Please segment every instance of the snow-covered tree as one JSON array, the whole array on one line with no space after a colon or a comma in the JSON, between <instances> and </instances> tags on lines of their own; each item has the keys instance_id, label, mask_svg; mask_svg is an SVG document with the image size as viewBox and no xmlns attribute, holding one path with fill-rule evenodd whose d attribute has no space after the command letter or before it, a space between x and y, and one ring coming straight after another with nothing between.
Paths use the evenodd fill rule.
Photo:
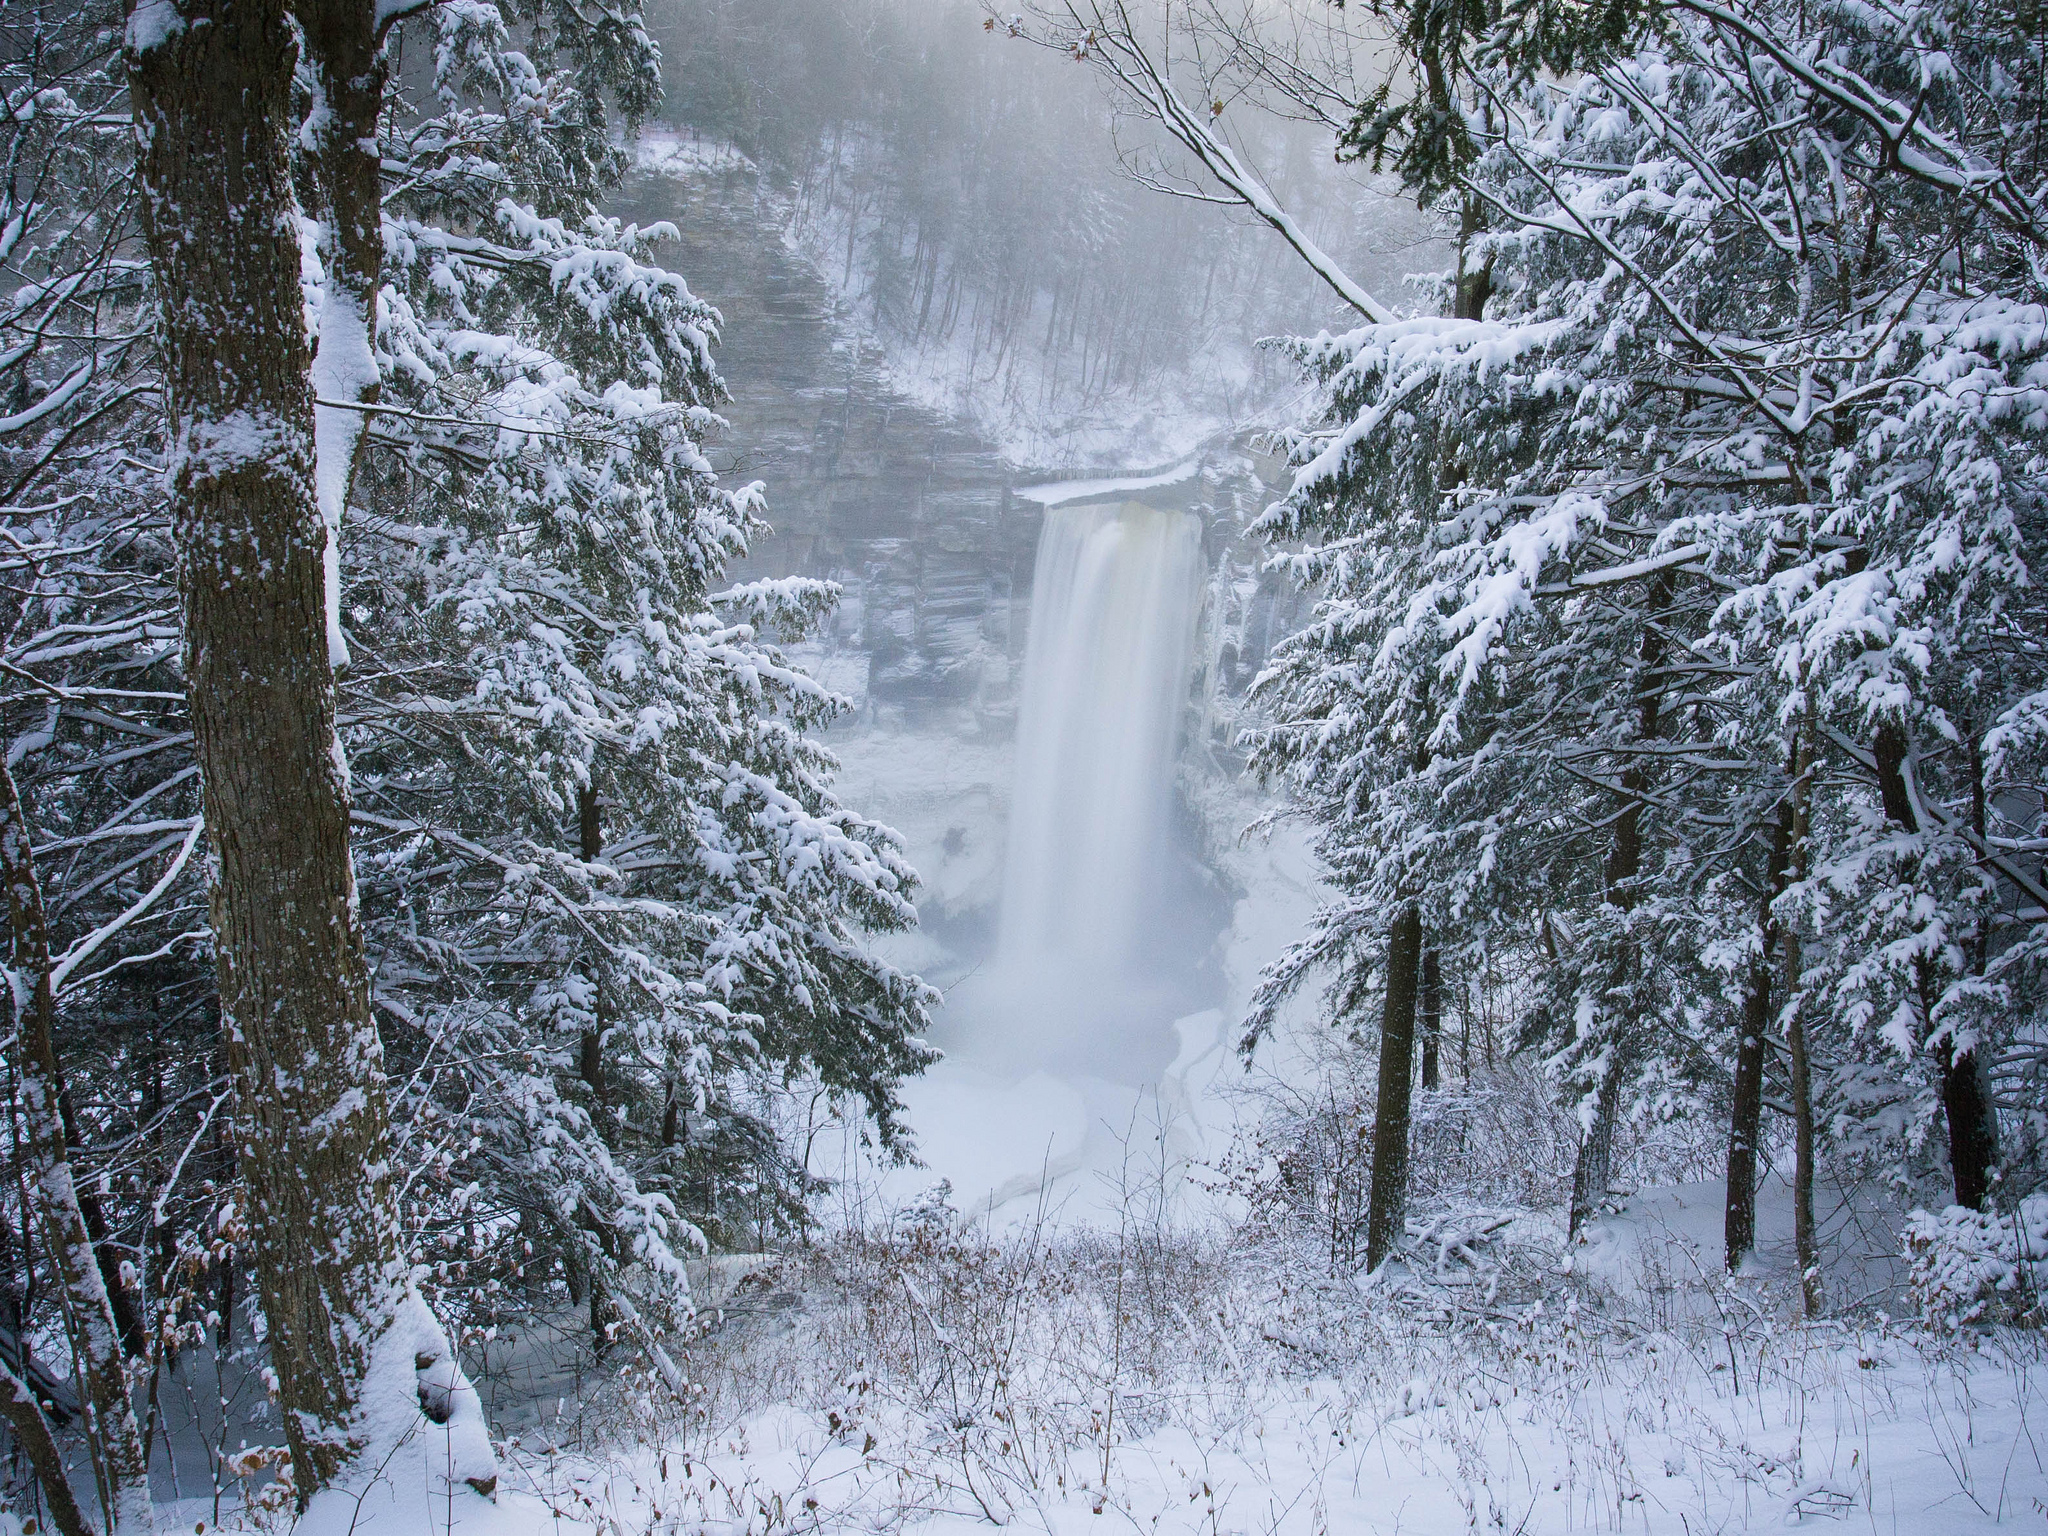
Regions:
<instances>
[{"instance_id":1,"label":"snow-covered tree","mask_svg":"<svg viewBox=\"0 0 2048 1536\"><path fill-rule=\"evenodd\" d=\"M896 1082L931 1059L917 1040L932 993L871 955L861 934L909 925L914 878L893 835L837 803L830 756L807 734L847 706L786 664L764 632L799 633L834 600L829 587L795 580L720 591L721 573L759 523L760 487L720 487L699 443L717 429L716 315L646 254L663 231L625 228L596 210L624 166L603 106L635 114L651 102L654 53L637 29L580 31L572 10L534 47L492 6L434 11L434 97L388 110L385 284L376 335L381 390L344 562L351 747L379 1001L452 1143L443 1176L466 1193L457 1225L517 1218L523 1238L557 1254L602 1328L682 1298L679 1252L732 1216L708 1185L768 1156L755 1176L788 1218L810 1194L804 1170L785 1166L763 1112L796 1079L848 1096L896 1146Z\"/></svg>"},{"instance_id":2,"label":"snow-covered tree","mask_svg":"<svg viewBox=\"0 0 2048 1536\"><path fill-rule=\"evenodd\" d=\"M66 1123L117 1334L142 1369L211 1307L232 1322L235 1271L255 1261L273 1357L297 1336L375 1340L380 1312L412 1329L400 1392L411 1413L417 1357L435 1353L427 1397L469 1421L435 1324L403 1290L410 1256L451 1261L506 1306L548 1305L564 1284L663 1364L658 1331L688 1304L680 1257L700 1237L796 1219L819 1183L786 1142L791 1091L828 1095L900 1148L896 1083L932 1058L918 1039L932 993L871 955L865 935L914 922L913 879L893 834L840 806L813 729L844 708L776 651L833 600L815 583L720 589L760 516L760 488L719 486L701 445L717 429L716 316L599 207L625 164L614 137L652 104L658 73L637 13L457 6L254 13L246 123L206 115L203 86L217 29L169 6L147 9L124 34L143 89L130 98L119 16L89 5L8 19L3 377L9 748L47 897L54 1048L82 1109ZM335 697L335 746L319 758L353 834L348 919L360 922L366 969L354 1065L278 1079L369 1114L389 1182L347 1174L318 1116L252 1085L252 1036L241 1029L240 1142L321 1208L264 1211L266 1180L235 1189L209 952L228 953L203 911L201 850L224 834L201 810L173 550L197 537L165 459L207 479L227 461L158 426L163 391L218 423L200 385L237 389L232 346L204 381L205 318L273 328L279 439L233 444L252 474L290 471L292 603L309 673L293 698ZM206 311L175 297L190 260L247 287L259 278L234 228L166 190L219 170L223 196L262 145L279 235L268 300ZM344 1471L366 1360L315 1348L279 1368L303 1496ZM363 1326L305 1333L305 1234L332 1214L375 1240L331 1245L364 1283L326 1285L325 1304ZM132 98L165 119L152 154L186 136L189 163L141 160L122 118ZM311 857L307 818L273 811L262 835ZM18 1307L0 1353L33 1377ZM106 1145L121 1147L121 1181L94 1187ZM159 351L151 313L167 294L173 321ZM212 768L259 810L267 790ZM221 717L275 730L268 706ZM161 259L137 260L144 211ZM434 69L403 70L408 39Z\"/></svg>"},{"instance_id":3,"label":"snow-covered tree","mask_svg":"<svg viewBox=\"0 0 2048 1536\"><path fill-rule=\"evenodd\" d=\"M1572 1225L1601 1198L1616 1115L1712 1105L1730 1114L1728 1258L1748 1249L1762 1101L1773 1096L1793 1117L1803 1266L1813 1263L1811 1184L1821 1136L1912 1180L1939 1167L1963 1205L2036 1173L1999 1124L2029 1106L2039 1027L2036 730L2041 623L2031 572L2039 545L2042 193L2031 104L2041 91L2037 45L2006 11L1972 4L1804 8L1768 3L1475 8L1389 5L1398 78L1357 92L1333 61L1359 57L1191 5L1153 40L1117 5L1051 11L1049 40L1091 58L1187 152L1207 191L1268 221L1366 323L1292 349L1323 392L1315 417L1290 438L1295 479L1264 525L1323 601L1259 686L1275 716L1251 738L1256 765L1293 782L1343 895L1269 977L1253 1026L1310 973L1335 970L1340 1012L1382 990L1389 1027L1405 1006L1411 913L1442 943L1516 944L1544 961L1528 1024L1585 1118ZM1440 284L1446 316L1408 318L1331 270L1234 150L1226 105L1259 96L1337 129L1343 152L1392 167L1455 222L1459 264ZM1405 1060L1382 1079L1382 1120L1405 1103Z\"/></svg>"}]
</instances>

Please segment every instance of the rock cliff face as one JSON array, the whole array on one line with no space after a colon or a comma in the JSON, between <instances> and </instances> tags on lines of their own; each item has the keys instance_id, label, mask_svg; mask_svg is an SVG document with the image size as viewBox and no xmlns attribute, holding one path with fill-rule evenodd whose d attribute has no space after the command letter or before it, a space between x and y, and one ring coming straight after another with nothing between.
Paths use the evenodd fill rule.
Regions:
<instances>
[{"instance_id":1,"label":"rock cliff face","mask_svg":"<svg viewBox=\"0 0 2048 1536\"><path fill-rule=\"evenodd\" d=\"M725 316L720 365L734 396L726 412L734 430L715 458L729 479L764 479L774 535L759 541L739 578L796 573L837 581L846 595L824 648L831 681L861 701L866 719L922 724L938 713L966 714L952 724L1005 729L1014 708L1014 662L1021 654L1023 613L1040 510L1009 495L1014 470L970 431L904 399L886 384L878 357L833 322L831 292L780 239L752 172L738 169L683 182L649 174L630 187L629 215L676 222L683 238L665 257Z\"/></svg>"},{"instance_id":2,"label":"rock cliff face","mask_svg":"<svg viewBox=\"0 0 2048 1536\"><path fill-rule=\"evenodd\" d=\"M922 932L899 941L902 958L945 987L986 963L994 948L1032 572L1047 503L1094 494L1196 512L1203 520L1204 593L1181 738L1175 847L1181 1003L1193 1009L1214 1001L1216 939L1229 924L1233 882L1218 871L1246 813L1230 744L1243 691L1300 602L1261 567L1241 529L1270 496L1240 445L1216 443L1192 470L1137 488L1045 487L1051 476L1018 469L971 429L909 401L889 384L886 360L834 311L833 291L779 235L776 207L749 168L739 166L681 177L642 173L629 186L618 211L639 221L671 220L682 237L662 255L726 321L719 363L734 397L725 412L733 428L713 458L727 480L764 480L773 535L760 539L737 579L796 574L837 581L845 596L825 635L795 648L799 660L858 705L831 735L851 803L901 829L924 879Z\"/></svg>"}]
</instances>

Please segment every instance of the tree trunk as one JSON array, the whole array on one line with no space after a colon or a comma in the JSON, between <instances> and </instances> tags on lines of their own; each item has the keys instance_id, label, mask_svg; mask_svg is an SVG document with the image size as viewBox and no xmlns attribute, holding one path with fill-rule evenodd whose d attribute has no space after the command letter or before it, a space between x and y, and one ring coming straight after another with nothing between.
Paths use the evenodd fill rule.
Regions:
<instances>
[{"instance_id":1,"label":"tree trunk","mask_svg":"<svg viewBox=\"0 0 2048 1536\"><path fill-rule=\"evenodd\" d=\"M1812 1120L1812 1054L1806 1047L1806 1005L1800 991L1800 943L1797 930L1787 930L1784 939L1784 976L1780 982L1792 1083L1792 1250L1798 1259L1800 1299L1807 1317L1821 1316L1821 1236L1812 1217L1812 1180L1815 1176L1815 1124ZM1794 883L1806 880L1806 832L1812 821L1812 754L1802 724L1792 750L1792 835L1785 878Z\"/></svg>"},{"instance_id":2,"label":"tree trunk","mask_svg":"<svg viewBox=\"0 0 2048 1536\"><path fill-rule=\"evenodd\" d=\"M1995 1102L1981 1053L1974 1049L1958 1057L1945 1042L1936 1055L1942 1070L1942 1097L1948 1128L1955 1203L1981 1211L1990 1192L2000 1152Z\"/></svg>"},{"instance_id":3,"label":"tree trunk","mask_svg":"<svg viewBox=\"0 0 2048 1536\"><path fill-rule=\"evenodd\" d=\"M594 1119L600 1118L608 1100L602 1057L602 1005L601 996L595 1008L597 1025L580 1033L578 1063L579 1074L592 1094ZM586 862L594 862L600 857L602 848L600 808L594 787L586 787L578 790L579 855Z\"/></svg>"},{"instance_id":4,"label":"tree trunk","mask_svg":"<svg viewBox=\"0 0 2048 1536\"><path fill-rule=\"evenodd\" d=\"M1632 1020L1611 1028L1609 1056L1595 1091L1592 1115L1584 1130L1575 1160L1572 1198L1568 1218L1568 1237L1575 1240L1587 1221L1596 1216L1612 1182L1612 1156L1624 1078L1634 1065ZM1640 874L1641 850L1640 814L1645 775L1633 765L1622 774L1622 789L1632 800L1617 821L1604 872L1611 902L1625 910L1633 906L1632 882ZM1617 988L1635 973L1635 956L1626 950L1616 961L1613 981Z\"/></svg>"},{"instance_id":5,"label":"tree trunk","mask_svg":"<svg viewBox=\"0 0 2048 1536\"><path fill-rule=\"evenodd\" d=\"M67 1479L64 1461L45 1414L28 1385L13 1372L0 1365L0 1410L32 1468L58 1536L96 1536Z\"/></svg>"},{"instance_id":6,"label":"tree trunk","mask_svg":"<svg viewBox=\"0 0 2048 1536\"><path fill-rule=\"evenodd\" d=\"M1612 1153L1623 1083L1636 1061L1638 1027L1631 1019L1611 1029L1611 1050L1575 1162L1568 1235L1575 1239L1586 1221L1596 1214L1612 1183ZM1649 778L1640 764L1632 762L1623 770L1619 781L1627 803L1615 822L1612 842L1603 871L1609 901L1626 913L1636 904L1633 883L1641 874L1643 797ZM1650 741L1659 735L1663 688L1646 681L1662 661L1666 645L1657 625L1672 600L1675 578L1668 570L1653 578L1647 597L1648 615L1639 644L1636 741ZM1640 963L1630 940L1617 958L1614 979L1616 987L1635 977Z\"/></svg>"},{"instance_id":7,"label":"tree trunk","mask_svg":"<svg viewBox=\"0 0 2048 1536\"><path fill-rule=\"evenodd\" d=\"M1473 271L1467 271L1467 253L1470 242L1483 230L1483 206L1476 197L1467 197L1462 201L1457 253L1457 279L1453 302L1455 319L1482 320L1485 306L1491 295L1492 261Z\"/></svg>"},{"instance_id":8,"label":"tree trunk","mask_svg":"<svg viewBox=\"0 0 2048 1536\"><path fill-rule=\"evenodd\" d=\"M1819 1316L1823 1301L1814 1206L1816 1135L1811 1083L1811 1064L1802 1005L1794 995L1801 947L1797 936L1788 934L1785 939L1787 1008L1786 1015L1790 1085L1794 1110L1795 1154L1793 1185L1796 1259L1800 1269L1803 1310L1808 1318Z\"/></svg>"},{"instance_id":9,"label":"tree trunk","mask_svg":"<svg viewBox=\"0 0 2048 1536\"><path fill-rule=\"evenodd\" d=\"M1410 902L1396 915L1390 933L1383 1018L1379 1041L1379 1057L1367 1227L1367 1270L1377 1269L1404 1236L1409 1166L1410 1109L1421 936L1420 906Z\"/></svg>"},{"instance_id":10,"label":"tree trunk","mask_svg":"<svg viewBox=\"0 0 2048 1536\"><path fill-rule=\"evenodd\" d=\"M117 1330L125 1354L132 1359L141 1360L148 1352L139 1299L121 1275L121 1260L112 1245L103 1209L95 1193L89 1187L78 1191L79 1208L93 1245L96 1262L109 1298ZM57 1099L67 1148L81 1151L83 1142L72 1101L57 1061Z\"/></svg>"},{"instance_id":11,"label":"tree trunk","mask_svg":"<svg viewBox=\"0 0 2048 1536\"><path fill-rule=\"evenodd\" d=\"M136 1536L153 1528L145 1449L131 1401L120 1329L73 1178L60 1101L48 924L31 851L31 834L12 774L0 761L0 877L6 883L11 935L10 977L15 1023L13 1050L27 1155L28 1195L61 1290L63 1323L83 1392L82 1407L99 1499L109 1528L121 1536ZM36 1435L48 1439L48 1425L26 1382L10 1372L0 1387L12 1423L35 1464L54 1514L61 1519L71 1490L63 1485L61 1458L51 1470Z\"/></svg>"},{"instance_id":12,"label":"tree trunk","mask_svg":"<svg viewBox=\"0 0 2048 1536\"><path fill-rule=\"evenodd\" d=\"M129 63L145 232L159 296L163 370L174 449L169 463L194 741L212 850L210 908L228 1059L237 1086L237 1152L250 1195L249 1236L283 1423L302 1504L341 1476L391 1414L365 1411L366 1378L386 1338L409 1358L378 1374L395 1394L448 1347L409 1291L390 1162L381 1049L372 1018L348 834L348 781L336 729L323 570L328 541L314 482L313 416L295 204L286 157L295 40L282 0L160 0L130 26ZM412 1325L395 1338L401 1304Z\"/></svg>"},{"instance_id":13,"label":"tree trunk","mask_svg":"<svg viewBox=\"0 0 2048 1536\"><path fill-rule=\"evenodd\" d=\"M1724 1208L1724 1266L1730 1274L1738 1272L1755 1245L1755 1211L1757 1147L1761 1129L1762 1091L1772 991L1768 956L1762 956L1752 965L1745 995L1734 1066L1730 1128L1726 1164L1726 1186Z\"/></svg>"},{"instance_id":14,"label":"tree trunk","mask_svg":"<svg viewBox=\"0 0 2048 1536\"><path fill-rule=\"evenodd\" d=\"M598 976L591 977L596 993L593 1005L594 1025L580 1032L577 1070L592 1095L592 1121L599 1133L609 1144L609 1098L602 1053L604 1022L603 994ZM601 1360L607 1352L613 1311L603 1282L601 1268L594 1257L589 1273L588 1314L595 1355ZM601 809L594 786L585 786L577 794L579 855L585 862L596 862L602 851ZM586 1204L582 1222L599 1250L608 1250L610 1234L600 1215Z\"/></svg>"},{"instance_id":15,"label":"tree trunk","mask_svg":"<svg viewBox=\"0 0 2048 1536\"><path fill-rule=\"evenodd\" d=\"M1440 1083L1440 1064L1442 1001L1440 951L1433 944L1422 953L1420 981L1421 1053L1421 1087L1426 1090L1436 1090Z\"/></svg>"},{"instance_id":16,"label":"tree trunk","mask_svg":"<svg viewBox=\"0 0 2048 1536\"><path fill-rule=\"evenodd\" d=\"M378 133L387 69L376 23L377 6L357 0L299 0L291 9L301 28L314 100L305 129L310 173L305 210L318 221L323 275L317 348L309 369L315 399L332 403L315 407L314 430L317 498L323 524L322 568L323 608L331 663L339 668L349 661L341 619L340 538L343 517L365 439L366 413L358 407L377 401L381 382L373 344L383 253L381 164Z\"/></svg>"},{"instance_id":17,"label":"tree trunk","mask_svg":"<svg viewBox=\"0 0 2048 1536\"><path fill-rule=\"evenodd\" d=\"M1726 1173L1724 1217L1724 1265L1729 1273L1736 1273L1755 1246L1755 1206L1757 1150L1761 1129L1762 1087L1768 1035L1773 1021L1773 967L1781 932L1773 904L1784 891L1793 837L1793 810L1789 805L1780 808L1772 829L1757 927L1758 953L1751 964L1736 1055ZM1787 791L1794 794L1801 761L1796 746L1790 770L1796 784Z\"/></svg>"},{"instance_id":18,"label":"tree trunk","mask_svg":"<svg viewBox=\"0 0 2048 1536\"><path fill-rule=\"evenodd\" d=\"M1583 1136L1575 1162L1572 1197L1569 1219L1569 1235L1575 1239L1586 1223L1598 1215L1612 1183L1614 1138L1617 1125L1623 1079L1633 1062L1619 1055L1609 1063L1596 1091L1593 1114Z\"/></svg>"},{"instance_id":19,"label":"tree trunk","mask_svg":"<svg viewBox=\"0 0 2048 1536\"><path fill-rule=\"evenodd\" d=\"M1823 1301L1814 1206L1814 1190L1817 1149L1810 1058L1801 991L1801 942L1795 929L1784 933L1784 966L1780 988L1787 1034L1795 1133L1794 1194L1795 1254L1800 1270L1804 1315L1818 1317ZM1795 740L1787 878L1795 883L1806 878L1811 805L1812 759L1802 723L1800 736Z\"/></svg>"},{"instance_id":20,"label":"tree trunk","mask_svg":"<svg viewBox=\"0 0 2048 1536\"><path fill-rule=\"evenodd\" d=\"M1999 1127L1986 1067L1977 1051L1956 1052L1951 1041L1944 1040L1933 1049L1940 1071L1955 1203L1980 1211L1989 1192L2000 1155ZM1876 730L1873 747L1880 793L1888 819L1912 833L1921 830L1907 778L1909 744L1903 728L1889 721ZM1923 961L1920 984L1923 1024L1932 1030L1933 976Z\"/></svg>"}]
</instances>

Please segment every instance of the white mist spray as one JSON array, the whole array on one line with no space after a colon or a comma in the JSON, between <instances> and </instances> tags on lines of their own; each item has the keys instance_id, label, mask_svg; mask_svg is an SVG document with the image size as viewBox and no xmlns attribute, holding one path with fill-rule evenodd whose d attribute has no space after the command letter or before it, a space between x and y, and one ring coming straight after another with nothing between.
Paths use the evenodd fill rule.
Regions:
<instances>
[{"instance_id":1,"label":"white mist spray","mask_svg":"<svg viewBox=\"0 0 2048 1536\"><path fill-rule=\"evenodd\" d=\"M1051 508L1047 513L1036 559L999 939L998 974L1014 1056L1116 1075L1143 1070L1147 1050L1118 1027L1143 989L1133 964L1146 922L1153 917L1168 840L1173 753L1185 688L1201 571L1200 522L1190 514L1128 503Z\"/></svg>"}]
</instances>

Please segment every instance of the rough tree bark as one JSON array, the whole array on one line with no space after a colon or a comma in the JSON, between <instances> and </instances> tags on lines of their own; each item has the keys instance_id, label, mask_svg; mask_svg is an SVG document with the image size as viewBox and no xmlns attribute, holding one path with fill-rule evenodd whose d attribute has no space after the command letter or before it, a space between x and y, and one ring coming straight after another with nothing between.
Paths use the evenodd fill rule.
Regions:
<instances>
[{"instance_id":1,"label":"rough tree bark","mask_svg":"<svg viewBox=\"0 0 2048 1536\"><path fill-rule=\"evenodd\" d=\"M315 482L314 412L300 275L297 212L287 157L295 42L284 0L146 0L131 11L127 47L145 235L159 296L159 338L173 446L169 471L183 611L188 689L212 860L210 906L228 1061L237 1084L236 1148L249 1193L249 1238L282 1416L302 1504L344 1475L374 1433L364 1407L371 1375L394 1397L437 1385L454 1370L446 1341L411 1291L398 1230L380 1046L372 1018L348 837L348 781L335 727L335 691L326 624L326 530ZM324 27L357 35L374 17L364 0L349 15L309 6L300 19L317 41ZM463 1471L482 1480L466 1445Z\"/></svg>"},{"instance_id":2,"label":"rough tree bark","mask_svg":"<svg viewBox=\"0 0 2048 1536\"><path fill-rule=\"evenodd\" d=\"M51 1519L60 1536L96 1536L68 1481L64 1461L46 1416L31 1389L16 1373L0 1364L0 1411L30 1464Z\"/></svg>"},{"instance_id":3,"label":"rough tree bark","mask_svg":"<svg viewBox=\"0 0 2048 1536\"><path fill-rule=\"evenodd\" d=\"M1409 1164L1410 1109L1421 936L1420 907L1409 902L1395 916L1390 935L1380 1041L1367 1226L1367 1270L1375 1270L1390 1255L1404 1234Z\"/></svg>"},{"instance_id":4,"label":"rough tree bark","mask_svg":"<svg viewBox=\"0 0 2048 1536\"><path fill-rule=\"evenodd\" d=\"M1436 1090L1440 1084L1442 998L1440 952L1436 946L1432 945L1423 951L1420 971L1421 1085L1424 1090Z\"/></svg>"},{"instance_id":5,"label":"rough tree bark","mask_svg":"<svg viewBox=\"0 0 2048 1536\"><path fill-rule=\"evenodd\" d=\"M317 500L325 530L322 554L324 611L330 659L338 667L349 661L341 619L340 536L343 517L366 437L366 406L379 399L381 379L372 344L383 254L381 166L378 131L388 70L375 5L364 0L296 0L291 9L300 26L314 99L306 124L302 203L318 224L324 273L317 344L309 377L317 401L314 419Z\"/></svg>"},{"instance_id":6,"label":"rough tree bark","mask_svg":"<svg viewBox=\"0 0 2048 1536\"><path fill-rule=\"evenodd\" d=\"M1485 306L1490 298L1493 264L1491 259L1476 269L1468 270L1467 254L1470 244L1485 228L1485 208L1478 198L1468 196L1461 202L1457 257L1458 280L1453 300L1454 319L1482 320Z\"/></svg>"},{"instance_id":7,"label":"rough tree bark","mask_svg":"<svg viewBox=\"0 0 2048 1536\"><path fill-rule=\"evenodd\" d=\"M1983 1210L2000 1154L1996 1107L1985 1063L1977 1050L1957 1053L1946 1039L1933 1050L1941 1072L1941 1093L1947 1126L1955 1203L1973 1210ZM1908 780L1910 747L1903 727L1888 721L1874 733L1873 752L1881 798L1888 819L1911 833L1922 830ZM1919 980L1922 1024L1931 1030L1936 987L1930 969L1923 963Z\"/></svg>"},{"instance_id":8,"label":"rough tree bark","mask_svg":"<svg viewBox=\"0 0 2048 1536\"><path fill-rule=\"evenodd\" d=\"M1593 1112L1584 1132L1575 1161L1568 1234L1575 1239L1586 1224L1600 1214L1601 1205L1612 1185L1614 1136L1617 1128L1622 1085L1628 1061L1618 1056L1607 1068L1595 1092Z\"/></svg>"},{"instance_id":9,"label":"rough tree bark","mask_svg":"<svg viewBox=\"0 0 2048 1536\"><path fill-rule=\"evenodd\" d=\"M1753 963L1747 982L1734 1064L1724 1210L1724 1268L1731 1274L1738 1272L1755 1245L1755 1203L1758 1143L1761 1131L1762 1092L1771 1002L1770 956L1766 954Z\"/></svg>"},{"instance_id":10,"label":"rough tree bark","mask_svg":"<svg viewBox=\"0 0 2048 1536\"><path fill-rule=\"evenodd\" d=\"M6 882L11 942L9 977L15 1027L12 1045L27 1156L28 1196L60 1286L64 1327L83 1392L82 1408L98 1497L109 1528L122 1536L136 1536L153 1528L145 1448L130 1396L120 1329L73 1178L60 1098L48 924L31 851L31 834L11 772L0 762L0 876ZM25 1382L10 1370L0 1381L0 1404L30 1458L59 1525L79 1515L54 1448L45 1416Z\"/></svg>"}]
</instances>

